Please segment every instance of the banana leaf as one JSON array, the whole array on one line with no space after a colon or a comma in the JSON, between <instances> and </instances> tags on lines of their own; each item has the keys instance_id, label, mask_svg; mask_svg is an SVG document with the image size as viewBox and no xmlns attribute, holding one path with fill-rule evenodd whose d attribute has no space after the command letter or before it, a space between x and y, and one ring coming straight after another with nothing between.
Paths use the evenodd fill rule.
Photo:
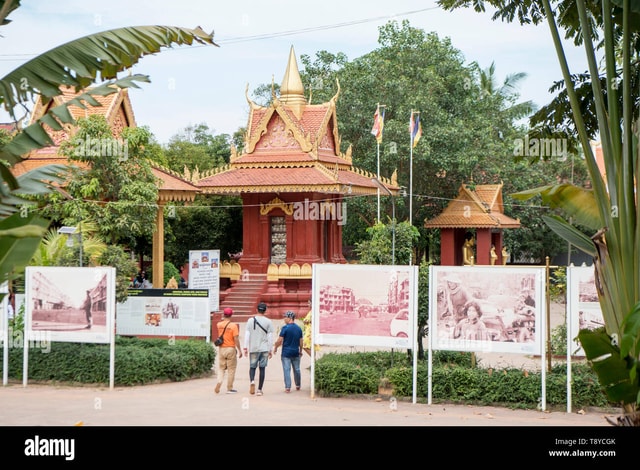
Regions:
<instances>
[{"instance_id":1,"label":"banana leaf","mask_svg":"<svg viewBox=\"0 0 640 470\"><path fill-rule=\"evenodd\" d=\"M0 220L0 272L4 278L0 279L0 283L8 280L9 276L21 273L34 255L43 236L45 234L50 222L34 213L29 213L24 216L20 213L16 213L11 216Z\"/></svg>"},{"instance_id":2,"label":"banana leaf","mask_svg":"<svg viewBox=\"0 0 640 470\"><path fill-rule=\"evenodd\" d=\"M595 245L591 239L560 217L556 216L542 216L542 218L552 231L588 255L595 257L597 253Z\"/></svg>"},{"instance_id":3,"label":"banana leaf","mask_svg":"<svg viewBox=\"0 0 640 470\"><path fill-rule=\"evenodd\" d=\"M640 390L640 385L636 376L632 377L631 371L632 367L628 361L628 357L622 357L620 350L610 336L603 330L590 330L584 329L579 332L578 339L595 373L607 396L612 402L629 403L636 403Z\"/></svg>"},{"instance_id":4,"label":"banana leaf","mask_svg":"<svg viewBox=\"0 0 640 470\"><path fill-rule=\"evenodd\" d=\"M603 226L594 192L588 189L582 188L569 184L562 184L558 185L550 185L536 188L512 194L511 196L520 200L527 200L539 194L543 203L553 209L559 209L578 224L597 230Z\"/></svg>"}]
</instances>

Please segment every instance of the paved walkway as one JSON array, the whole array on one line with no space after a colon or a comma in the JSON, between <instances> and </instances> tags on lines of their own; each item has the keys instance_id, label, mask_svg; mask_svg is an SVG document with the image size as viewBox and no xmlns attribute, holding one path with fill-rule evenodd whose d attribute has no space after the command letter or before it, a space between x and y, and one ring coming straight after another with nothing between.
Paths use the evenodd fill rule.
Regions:
<instances>
[{"instance_id":1,"label":"paved walkway","mask_svg":"<svg viewBox=\"0 0 640 470\"><path fill-rule=\"evenodd\" d=\"M340 398L312 397L310 390L310 358L305 355L302 362L303 390L285 393L280 355L269 362L263 396L249 395L248 360L245 356L240 360L235 384L238 394L226 395L226 383L220 394L214 394L215 376L182 382L128 387L73 387L15 383L0 387L0 426L72 426L79 424L86 426L219 426L224 425L247 426L549 426L609 426L605 419L608 414L598 410L577 410L571 413L560 411L513 410L508 408L441 404L424 404L390 398L380 399L376 397ZM426 392L418 395L424 397Z\"/></svg>"},{"instance_id":2,"label":"paved walkway","mask_svg":"<svg viewBox=\"0 0 640 470\"><path fill-rule=\"evenodd\" d=\"M40 385L29 382L25 388L20 381L0 387L0 426L191 426L479 426L610 426L604 417L612 415L599 410L548 411L516 410L500 407L415 403L405 399L368 397L346 398L331 398L312 396L310 388L310 358L305 354L302 360L302 390L285 394L280 354L270 360L267 370L263 396L249 395L248 357L240 358L235 383L238 394L226 395L226 381L220 394L214 394L215 376L181 382L128 387L79 387ZM520 361L527 358L501 357L484 358L485 362ZM356 347L347 350L372 351L377 348ZM419 397L426 398L426 390L418 393ZM240 323L240 332L244 334L244 323ZM283 323L275 321L276 329Z\"/></svg>"}]
</instances>

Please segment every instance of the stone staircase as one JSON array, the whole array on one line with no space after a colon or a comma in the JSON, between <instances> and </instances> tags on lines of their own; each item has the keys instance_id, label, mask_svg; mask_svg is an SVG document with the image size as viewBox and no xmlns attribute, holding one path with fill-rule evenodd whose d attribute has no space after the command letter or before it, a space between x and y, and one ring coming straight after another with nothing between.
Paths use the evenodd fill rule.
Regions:
<instances>
[{"instance_id":1,"label":"stone staircase","mask_svg":"<svg viewBox=\"0 0 640 470\"><path fill-rule=\"evenodd\" d=\"M267 282L267 278L266 274L250 274L249 276L240 278L228 291L219 306L219 314L215 317L220 318L225 307L229 307L233 309L234 313L232 319L238 323L243 323L256 314L256 308Z\"/></svg>"}]
</instances>

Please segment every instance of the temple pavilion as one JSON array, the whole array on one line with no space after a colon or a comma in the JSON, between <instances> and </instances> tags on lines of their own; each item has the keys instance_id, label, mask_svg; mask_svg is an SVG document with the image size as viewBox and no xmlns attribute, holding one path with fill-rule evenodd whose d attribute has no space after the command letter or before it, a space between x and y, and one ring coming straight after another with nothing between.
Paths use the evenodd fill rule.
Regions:
<instances>
[{"instance_id":1,"label":"temple pavilion","mask_svg":"<svg viewBox=\"0 0 640 470\"><path fill-rule=\"evenodd\" d=\"M312 104L306 97L292 46L278 97L274 92L270 106L259 106L247 98L250 108L243 151L239 152L232 146L230 164L201 174L197 171L181 175L153 164L153 171L158 179L159 191L158 207L152 252L153 288L163 288L164 271L164 205L175 201L192 202L197 193L240 196L243 206L243 226L242 255L234 260L223 262L220 267L220 311L227 306L234 308L234 317L238 322L253 314L258 302L263 301L269 305L267 315L278 319L283 311L291 309L300 315L306 314L311 296L312 263L346 263L342 245L342 228L348 221L345 198L377 195L380 191L376 175L353 166L350 146L345 152L341 151L336 104L341 89L337 82L337 93L326 103ZM75 119L98 113L105 116L117 139L124 127L136 127L136 122L127 90L122 88L117 93L96 98L100 106L69 107ZM12 169L17 176L36 167L53 163L67 163L67 158L57 153L60 143L74 136L77 128L70 126L51 133L55 145L34 151ZM47 104L37 102L31 116L31 122L41 117L52 107L75 98L78 94L72 89L63 89L61 94ZM395 197L399 190L395 172L390 178L380 177L379 182ZM217 247L195 247L205 249Z\"/></svg>"},{"instance_id":2,"label":"temple pavilion","mask_svg":"<svg viewBox=\"0 0 640 470\"><path fill-rule=\"evenodd\" d=\"M507 264L506 253L503 249L503 229L520 228L520 221L511 218L504 214L502 191L503 184L483 185L461 184L458 196L449 203L442 213L430 220L425 220L424 227L430 229L440 229L441 239L441 255L440 264L448 266L463 265L463 246L467 238L473 234L475 241L475 247L473 264L490 265L492 260L492 245L496 265Z\"/></svg>"},{"instance_id":3,"label":"temple pavilion","mask_svg":"<svg viewBox=\"0 0 640 470\"><path fill-rule=\"evenodd\" d=\"M250 107L243 151L239 153L233 148L229 164L205 174L192 176L191 181L203 194L236 195L241 197L243 208L243 248L241 258L229 268L221 267L221 276L227 276L221 285L220 309L229 306L241 315L252 315L259 300L268 303L268 316L280 317L283 312L290 309L300 314L306 314L311 296L312 264L317 263L346 263L342 245L342 228L348 219L345 197L378 195L376 175L353 166L350 146L344 154L340 148L336 104L340 89L337 83L337 93L326 103L312 104L306 98L293 47L292 46L278 97L273 91L270 106L260 106L246 97ZM395 172L391 178L380 178L380 182L394 195L399 192Z\"/></svg>"}]
</instances>

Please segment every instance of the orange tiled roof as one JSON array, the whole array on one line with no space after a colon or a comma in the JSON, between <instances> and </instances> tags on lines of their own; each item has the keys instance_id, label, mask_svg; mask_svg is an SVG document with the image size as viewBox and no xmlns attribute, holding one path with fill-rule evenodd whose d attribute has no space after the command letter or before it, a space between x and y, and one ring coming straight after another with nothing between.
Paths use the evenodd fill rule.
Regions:
<instances>
[{"instance_id":1,"label":"orange tiled roof","mask_svg":"<svg viewBox=\"0 0 640 470\"><path fill-rule=\"evenodd\" d=\"M95 98L101 106L89 106L85 109L75 106L68 107L75 120L95 114L104 115L113 130L114 136L118 136L124 127L135 127L136 125L127 90L121 88L119 91L107 96L96 96ZM55 131L49 129L49 133L52 137L55 145L48 147L37 149L28 154L25 160L15 165L12 169L15 175L20 175L37 167L54 163L64 164L68 163L67 159L58 153L60 143L72 137L76 131L76 127L66 126L63 130ZM62 94L45 104L41 99L37 101L31 114L29 125L41 118L50 108L66 103L78 95L72 88L62 87Z\"/></svg>"},{"instance_id":2,"label":"orange tiled roof","mask_svg":"<svg viewBox=\"0 0 640 470\"><path fill-rule=\"evenodd\" d=\"M372 181L377 175L352 166L350 147L345 154L341 152L336 112L336 102L339 91L328 103L310 104L305 100L293 48L292 47L279 98L275 97L269 107L263 107L251 102L246 135L244 152L238 156L233 148L230 164L203 174L192 175L191 179L206 194L232 194L270 192L308 192L362 194L377 194L378 186ZM395 172L390 179L381 177L382 182L394 193L399 192Z\"/></svg>"},{"instance_id":3,"label":"orange tiled roof","mask_svg":"<svg viewBox=\"0 0 640 470\"><path fill-rule=\"evenodd\" d=\"M424 228L520 228L520 222L507 216L503 213L502 184L490 185L476 185L474 189L469 185L463 184L456 199L452 200L441 214L430 220L425 220Z\"/></svg>"},{"instance_id":4,"label":"orange tiled roof","mask_svg":"<svg viewBox=\"0 0 640 470\"><path fill-rule=\"evenodd\" d=\"M75 105L68 108L74 119L84 118L90 115L103 115L111 126L114 136L118 136L124 127L136 127L135 119L127 89L120 89L119 91L107 96L94 96L100 106L87 106L86 110ZM72 137L76 131L76 127L68 127L63 130L54 132L50 132L56 145L36 150L32 152L22 161L11 167L15 176L19 176L38 167L51 164L69 164L68 158L58 153L60 143ZM192 201L199 189L179 175L153 164L152 172L159 179L160 201ZM57 96L49 104L44 104L41 100L37 102L31 115L30 123L34 122L45 114L51 107L66 103L78 95L73 88L63 87L61 95ZM83 163L73 162L74 165L85 166Z\"/></svg>"},{"instance_id":5,"label":"orange tiled roof","mask_svg":"<svg viewBox=\"0 0 640 470\"><path fill-rule=\"evenodd\" d=\"M72 106L67 108L75 120L97 114L105 116L111 125L116 118L121 105L125 114L126 122L126 127L135 127L135 119L129 98L127 89L120 89L116 92L106 96L95 96L93 97L101 106L94 106L88 105L84 109L77 106ZM70 87L61 87L62 94L56 97L50 102L45 104L42 100L38 100L34 108L30 122L31 123L43 116L50 108L68 102L80 94Z\"/></svg>"},{"instance_id":6,"label":"orange tiled roof","mask_svg":"<svg viewBox=\"0 0 640 470\"><path fill-rule=\"evenodd\" d=\"M196 187L187 181L181 176L170 170L153 164L152 169L154 176L160 180L159 187L159 198L160 202L179 201L194 201L196 193L200 192L200 189Z\"/></svg>"}]
</instances>

